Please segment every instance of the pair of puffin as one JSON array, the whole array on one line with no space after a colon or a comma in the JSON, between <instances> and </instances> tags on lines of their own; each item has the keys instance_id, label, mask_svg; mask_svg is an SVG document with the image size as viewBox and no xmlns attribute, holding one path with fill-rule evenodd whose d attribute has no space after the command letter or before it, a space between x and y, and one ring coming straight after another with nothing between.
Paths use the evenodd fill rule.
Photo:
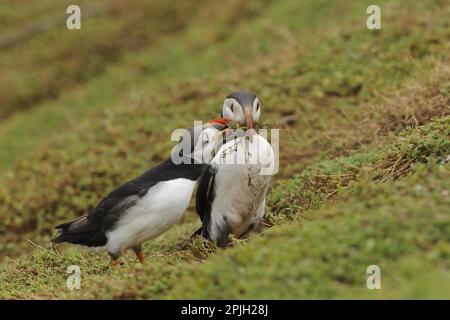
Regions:
<instances>
[{"instance_id":1,"label":"pair of puffin","mask_svg":"<svg viewBox=\"0 0 450 320\"><path fill-rule=\"evenodd\" d=\"M222 107L222 118L208 123L200 128L194 128L187 131L172 152L171 156L160 164L114 190L106 197L88 214L69 222L58 225L59 235L51 241L55 243L67 242L107 251L111 258L112 267L117 265L119 256L123 250L132 249L139 261L144 262L141 244L155 238L166 231L180 220L187 208L199 177L196 201L197 210L202 222L202 227L195 233L215 242L220 246L226 246L230 233L240 238L256 227L264 214L265 197L270 181L270 175L261 175L261 169L273 166L274 156L272 148L265 139L254 132L253 123L258 121L260 116L260 104L257 96L248 91L236 91L227 96ZM244 126L247 130L236 134L228 127L233 125ZM184 161L173 161L180 158Z\"/></svg>"}]
</instances>

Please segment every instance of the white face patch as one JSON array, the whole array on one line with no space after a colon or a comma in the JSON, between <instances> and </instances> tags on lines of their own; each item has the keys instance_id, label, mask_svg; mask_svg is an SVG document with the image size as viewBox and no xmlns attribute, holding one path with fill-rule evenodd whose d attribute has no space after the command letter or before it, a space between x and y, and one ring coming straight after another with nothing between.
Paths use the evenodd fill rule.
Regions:
<instances>
[{"instance_id":1,"label":"white face patch","mask_svg":"<svg viewBox=\"0 0 450 320\"><path fill-rule=\"evenodd\" d=\"M238 101L233 98L226 98L224 102L222 109L222 114L224 119L237 123L242 123L244 120L245 115L243 109L243 108L239 103Z\"/></svg>"},{"instance_id":2,"label":"white face patch","mask_svg":"<svg viewBox=\"0 0 450 320\"><path fill-rule=\"evenodd\" d=\"M261 110L261 108L258 97L257 99L256 97L254 101L253 100L252 113L252 117L254 122L257 123L259 121Z\"/></svg>"},{"instance_id":3,"label":"white face patch","mask_svg":"<svg viewBox=\"0 0 450 320\"><path fill-rule=\"evenodd\" d=\"M194 155L195 159L201 160L201 163L210 163L215 155L215 150L219 143L220 135L220 131L214 128L207 128L202 131L201 137L200 135L194 151Z\"/></svg>"},{"instance_id":4,"label":"white face patch","mask_svg":"<svg viewBox=\"0 0 450 320\"><path fill-rule=\"evenodd\" d=\"M173 149L171 153L171 158L174 164L182 164L180 163L190 164L194 163L199 164L209 164L213 158L223 138L222 137L221 131L212 125L207 124L205 125L198 125L188 130L182 129L183 134L177 145ZM177 140L172 137L172 141Z\"/></svg>"}]
</instances>

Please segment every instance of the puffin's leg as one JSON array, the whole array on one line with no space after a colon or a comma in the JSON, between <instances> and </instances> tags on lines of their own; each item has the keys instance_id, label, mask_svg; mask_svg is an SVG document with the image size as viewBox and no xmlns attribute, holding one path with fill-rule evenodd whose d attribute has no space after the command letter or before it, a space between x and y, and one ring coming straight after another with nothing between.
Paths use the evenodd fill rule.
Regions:
<instances>
[{"instance_id":1,"label":"puffin's leg","mask_svg":"<svg viewBox=\"0 0 450 320\"><path fill-rule=\"evenodd\" d=\"M116 268L119 263L118 259L120 255L119 253L115 253L109 252L109 254L111 258L111 266L113 269Z\"/></svg>"},{"instance_id":2,"label":"puffin's leg","mask_svg":"<svg viewBox=\"0 0 450 320\"><path fill-rule=\"evenodd\" d=\"M134 251L137 258L141 263L144 263L145 259L144 254L142 252L142 247L141 245L137 245L137 246L132 247L133 251Z\"/></svg>"}]
</instances>

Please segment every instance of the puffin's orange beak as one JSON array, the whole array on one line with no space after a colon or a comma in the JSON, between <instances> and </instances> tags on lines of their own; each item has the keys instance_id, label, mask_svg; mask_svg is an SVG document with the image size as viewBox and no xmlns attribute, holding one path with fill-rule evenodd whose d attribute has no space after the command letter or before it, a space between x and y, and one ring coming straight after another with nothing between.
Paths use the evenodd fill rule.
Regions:
<instances>
[{"instance_id":1,"label":"puffin's orange beak","mask_svg":"<svg viewBox=\"0 0 450 320\"><path fill-rule=\"evenodd\" d=\"M216 119L208 122L207 125L215 128L219 131L218 132L215 136L215 145L218 151L218 146L222 145L221 144L220 139L225 139L226 141L228 131L230 130L228 127L228 120L227 120L223 118L219 118L221 119ZM214 152L216 151L215 149Z\"/></svg>"},{"instance_id":2,"label":"puffin's orange beak","mask_svg":"<svg viewBox=\"0 0 450 320\"><path fill-rule=\"evenodd\" d=\"M227 128L228 124L228 121L226 119L220 118L221 119L216 119L208 122L207 124L215 127L219 130L221 131Z\"/></svg>"},{"instance_id":3,"label":"puffin's orange beak","mask_svg":"<svg viewBox=\"0 0 450 320\"><path fill-rule=\"evenodd\" d=\"M253 136L254 132L253 125L253 119L251 114L251 110L246 110L246 114L244 119L244 123L247 128L247 132L246 130L247 135L249 138L250 142L253 142Z\"/></svg>"}]
</instances>

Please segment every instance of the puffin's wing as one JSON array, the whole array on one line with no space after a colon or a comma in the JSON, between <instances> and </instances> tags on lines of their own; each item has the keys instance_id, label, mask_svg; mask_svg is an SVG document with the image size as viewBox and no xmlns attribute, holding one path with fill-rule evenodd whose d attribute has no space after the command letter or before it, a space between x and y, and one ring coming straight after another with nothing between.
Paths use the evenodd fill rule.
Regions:
<instances>
[{"instance_id":1,"label":"puffin's wing","mask_svg":"<svg viewBox=\"0 0 450 320\"><path fill-rule=\"evenodd\" d=\"M212 166L208 165L204 170L199 180L196 196L196 208L197 212L201 219L203 224L203 232L207 232L209 224L212 205L215 197L215 178L217 170Z\"/></svg>"},{"instance_id":2,"label":"puffin's wing","mask_svg":"<svg viewBox=\"0 0 450 320\"><path fill-rule=\"evenodd\" d=\"M88 219L94 223L99 224L103 230L107 230L117 222L123 212L127 209L134 206L148 191L153 186L158 182L151 183L141 183L137 180L133 180L121 186L112 192L105 198L98 203L98 204L88 216Z\"/></svg>"},{"instance_id":3,"label":"puffin's wing","mask_svg":"<svg viewBox=\"0 0 450 320\"><path fill-rule=\"evenodd\" d=\"M148 190L152 185L140 183L136 179L125 184L112 192L98 204L90 214L75 219L69 222L54 227L59 230L59 235L51 241L55 243L67 242L89 246L102 246L106 244L107 240L104 232L111 228L118 220L123 212L136 204L140 197L146 194Z\"/></svg>"}]
</instances>

